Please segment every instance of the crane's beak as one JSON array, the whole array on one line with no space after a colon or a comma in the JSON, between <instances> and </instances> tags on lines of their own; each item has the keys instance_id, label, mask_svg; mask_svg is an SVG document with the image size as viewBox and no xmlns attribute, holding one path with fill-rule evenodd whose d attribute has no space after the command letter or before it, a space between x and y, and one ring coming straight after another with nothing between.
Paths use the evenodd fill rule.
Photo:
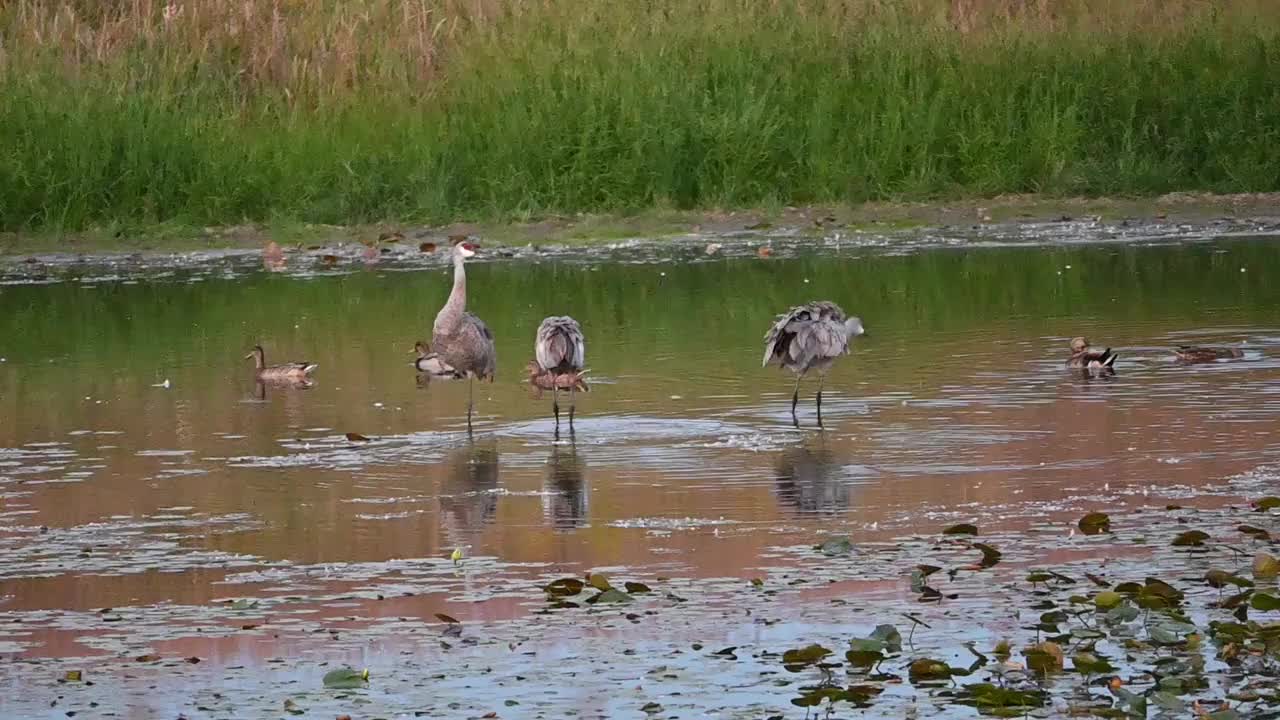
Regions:
<instances>
[{"instance_id":1,"label":"crane's beak","mask_svg":"<svg viewBox=\"0 0 1280 720\"><path fill-rule=\"evenodd\" d=\"M250 354L246 354L243 359L250 359L254 357L254 354L252 353L248 353Z\"/></svg>"}]
</instances>

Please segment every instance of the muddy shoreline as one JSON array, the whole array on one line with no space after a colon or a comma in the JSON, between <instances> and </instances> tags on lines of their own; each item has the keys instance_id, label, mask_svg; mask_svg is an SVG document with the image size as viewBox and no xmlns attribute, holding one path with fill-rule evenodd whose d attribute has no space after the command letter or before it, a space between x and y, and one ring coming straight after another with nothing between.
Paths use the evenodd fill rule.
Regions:
<instances>
[{"instance_id":1,"label":"muddy shoreline","mask_svg":"<svg viewBox=\"0 0 1280 720\"><path fill-rule=\"evenodd\" d=\"M391 222L346 226L293 223L202 227L169 226L46 234L0 233L0 263L75 261L101 265L125 258L181 258L178 263L194 265L215 258L259 251L271 240L296 253L358 254L370 245L390 249L393 255L416 253L421 243L445 243L450 236L472 235L500 248L602 248L622 243L663 245L693 238L725 239L788 238L813 242L832 237L908 239L931 235L977 237L1028 226L1056 225L1095 226L1120 232L1176 226L1183 228L1280 228L1280 193L1233 194L1173 193L1154 198L1050 198L1033 195L1016 195L966 201L875 203L856 205L819 205L765 209L686 211L654 210L624 215L555 216L528 222L456 222L444 225L416 225Z\"/></svg>"}]
</instances>

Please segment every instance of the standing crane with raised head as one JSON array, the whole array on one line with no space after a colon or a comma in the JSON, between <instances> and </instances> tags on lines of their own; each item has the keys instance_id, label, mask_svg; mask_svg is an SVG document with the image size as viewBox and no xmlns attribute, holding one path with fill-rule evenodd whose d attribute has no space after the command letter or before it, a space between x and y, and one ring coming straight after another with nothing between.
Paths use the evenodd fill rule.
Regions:
<instances>
[{"instance_id":1,"label":"standing crane with raised head","mask_svg":"<svg viewBox=\"0 0 1280 720\"><path fill-rule=\"evenodd\" d=\"M454 244L452 252L454 270L453 285L448 300L435 317L431 345L438 362L440 371L451 370L458 376L468 378L468 408L467 421L470 429L473 409L474 380L478 379L493 382L496 370L496 351L492 332L482 320L466 310L466 285L465 260L476 255L478 246L465 239Z\"/></svg>"}]
</instances>

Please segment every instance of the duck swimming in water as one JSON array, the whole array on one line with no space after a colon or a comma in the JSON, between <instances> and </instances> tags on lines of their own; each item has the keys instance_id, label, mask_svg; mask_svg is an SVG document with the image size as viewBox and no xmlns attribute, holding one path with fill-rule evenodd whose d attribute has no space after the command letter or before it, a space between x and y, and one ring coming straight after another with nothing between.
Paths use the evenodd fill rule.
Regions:
<instances>
[{"instance_id":1,"label":"duck swimming in water","mask_svg":"<svg viewBox=\"0 0 1280 720\"><path fill-rule=\"evenodd\" d=\"M256 345L244 359L254 358L255 364L255 374L258 379L266 381L279 380L297 381L307 379L319 365L309 362L293 362L270 366L266 366L264 349L260 345Z\"/></svg>"},{"instance_id":2,"label":"duck swimming in water","mask_svg":"<svg viewBox=\"0 0 1280 720\"><path fill-rule=\"evenodd\" d=\"M1222 359L1238 359L1243 357L1243 351L1238 348L1180 345L1173 351L1179 362L1188 363L1205 363L1212 362Z\"/></svg>"},{"instance_id":3,"label":"duck swimming in water","mask_svg":"<svg viewBox=\"0 0 1280 720\"><path fill-rule=\"evenodd\" d=\"M1114 373L1114 363L1118 355L1109 348L1101 350L1091 347L1087 339L1083 337L1074 337L1070 343L1071 354L1066 363L1067 367L1101 372Z\"/></svg>"}]
</instances>

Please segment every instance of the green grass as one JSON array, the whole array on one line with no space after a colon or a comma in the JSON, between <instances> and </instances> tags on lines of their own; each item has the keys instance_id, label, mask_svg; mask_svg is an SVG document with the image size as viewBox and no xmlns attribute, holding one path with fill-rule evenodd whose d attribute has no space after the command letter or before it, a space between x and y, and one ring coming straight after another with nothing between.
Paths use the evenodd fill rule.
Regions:
<instances>
[{"instance_id":1,"label":"green grass","mask_svg":"<svg viewBox=\"0 0 1280 720\"><path fill-rule=\"evenodd\" d=\"M1050 29L1007 23L966 35L911 13L841 14L839 2L818 1L780 8L723 2L671 1L643 4L569 5L552 1L452 35L430 84L408 75L392 41L339 92L295 83L245 85L230 52L183 59L183 47L152 40L68 72L65 47L31 47L0 62L0 228L21 232L111 227L126 233L168 222L197 226L255 221L354 224L384 221L521 220L550 214L856 202L867 200L979 197L1004 193L1153 194L1176 190L1231 192L1280 190L1280 20L1237 12L1198 13L1164 26L1070 24Z\"/></svg>"}]
</instances>

